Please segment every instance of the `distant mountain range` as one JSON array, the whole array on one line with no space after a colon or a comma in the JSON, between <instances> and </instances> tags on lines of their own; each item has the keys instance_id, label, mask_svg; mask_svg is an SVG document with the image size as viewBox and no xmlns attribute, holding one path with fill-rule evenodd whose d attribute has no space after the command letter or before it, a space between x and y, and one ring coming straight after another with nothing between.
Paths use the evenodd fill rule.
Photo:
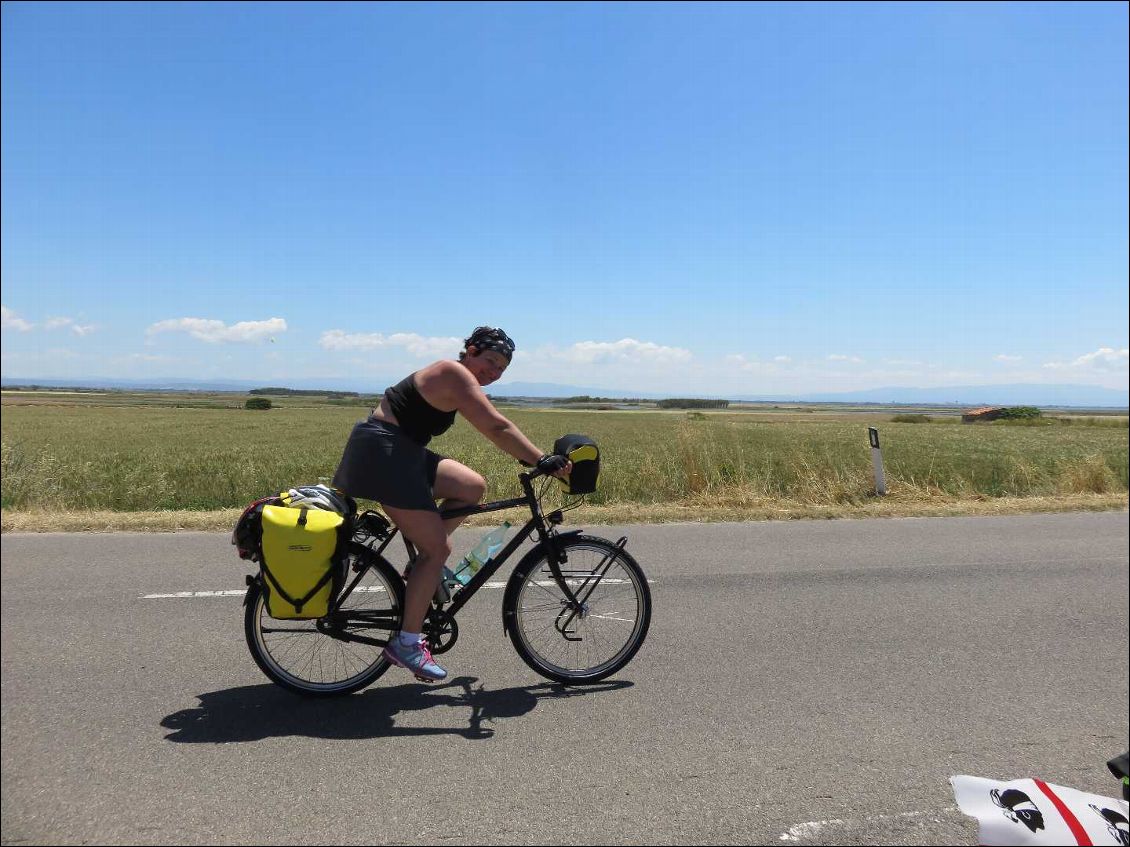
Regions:
<instances>
[{"instance_id":1,"label":"distant mountain range","mask_svg":"<svg viewBox=\"0 0 1130 847\"><path fill-rule=\"evenodd\" d=\"M891 387L844 392L783 395L755 394L727 395L641 392L551 383L514 382L495 384L488 389L493 396L556 398L587 396L614 399L659 399L675 397L722 399L743 402L773 402L980 406L985 405L1027 405L1051 407L1105 408L1126 409L1130 404L1130 391L1075 384L1013 384L925 388L915 387ZM126 390L210 391L242 392L274 384L279 381L155 379L135 380L83 378L54 379L3 377L3 387L36 385L46 387L100 388ZM296 389L318 389L330 391L353 391L365 394L378 394L395 380L359 382L349 380L325 379L288 381L284 387Z\"/></svg>"},{"instance_id":2,"label":"distant mountain range","mask_svg":"<svg viewBox=\"0 0 1130 847\"><path fill-rule=\"evenodd\" d=\"M799 402L818 402L981 406L1000 405L1064 406L1094 408L1126 408L1130 403L1130 392L1093 386L1069 384L1005 384L985 386L951 386L934 388L890 387L849 392L803 395L793 398ZM732 399L777 399L751 396Z\"/></svg>"},{"instance_id":3,"label":"distant mountain range","mask_svg":"<svg viewBox=\"0 0 1130 847\"><path fill-rule=\"evenodd\" d=\"M138 380L107 378L78 378L70 379L6 377L2 379L2 387L37 385L52 388L112 389L123 390L152 391L245 392L255 388L270 387L285 387L295 389L319 389L329 391L349 391L369 394L382 392L391 382L382 382L379 386L358 387L355 381L330 379L282 381L278 380L190 380L182 378L157 378Z\"/></svg>"},{"instance_id":4,"label":"distant mountain range","mask_svg":"<svg viewBox=\"0 0 1130 847\"><path fill-rule=\"evenodd\" d=\"M618 398L659 399L677 397L720 399L743 402L858 403L920 405L949 405L972 406L1002 405L1065 406L1088 408L1125 408L1130 406L1130 391L1075 384L1012 384L985 386L952 386L932 388L892 387L842 392L783 395L757 394L712 395L698 394L639 392L544 383L500 383L489 388L490 393L497 396L512 396L557 398L575 396L589 396L613 399Z\"/></svg>"}]
</instances>

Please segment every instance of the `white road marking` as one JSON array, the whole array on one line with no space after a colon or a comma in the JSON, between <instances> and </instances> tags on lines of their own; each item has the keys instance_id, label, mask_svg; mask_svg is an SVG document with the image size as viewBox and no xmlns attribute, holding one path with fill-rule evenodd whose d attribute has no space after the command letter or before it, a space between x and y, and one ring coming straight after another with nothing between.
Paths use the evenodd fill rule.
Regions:
<instances>
[{"instance_id":1,"label":"white road marking","mask_svg":"<svg viewBox=\"0 0 1130 847\"><path fill-rule=\"evenodd\" d=\"M247 589L240 589L238 590L204 591L185 591L172 593L143 595L140 599L182 599L200 597L219 597L238 596L243 597L246 593Z\"/></svg>"},{"instance_id":2,"label":"white road marking","mask_svg":"<svg viewBox=\"0 0 1130 847\"><path fill-rule=\"evenodd\" d=\"M881 814L858 819L835 819L802 823L792 827L786 832L779 836L779 840L787 842L813 838L826 828L848 825L854 826L871 822L879 821L934 816L956 811L960 811L956 805L939 810L915 811L892 814Z\"/></svg>"},{"instance_id":3,"label":"white road marking","mask_svg":"<svg viewBox=\"0 0 1130 847\"><path fill-rule=\"evenodd\" d=\"M142 595L139 599L180 599L226 597L243 597L248 589L234 589L236 590L184 591ZM354 591L383 593L386 589L382 586L360 586ZM507 581L489 581L483 585L487 588L503 588L507 585ZM602 584L608 584L615 585L627 583L629 580L609 578L602 581ZM552 587L555 583L551 580L536 581L540 587ZM578 579L571 579L566 581L571 585L581 585L582 581ZM648 583L654 583L649 578Z\"/></svg>"}]
</instances>

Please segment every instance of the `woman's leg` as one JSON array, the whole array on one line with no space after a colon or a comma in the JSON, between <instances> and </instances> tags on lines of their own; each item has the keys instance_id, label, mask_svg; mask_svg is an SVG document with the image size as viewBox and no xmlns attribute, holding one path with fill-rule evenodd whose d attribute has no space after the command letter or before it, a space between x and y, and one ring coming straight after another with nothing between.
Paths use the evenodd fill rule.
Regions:
<instances>
[{"instance_id":1,"label":"woman's leg","mask_svg":"<svg viewBox=\"0 0 1130 847\"><path fill-rule=\"evenodd\" d=\"M409 632L420 632L444 565L451 553L450 534L464 519L458 518L443 521L436 512L422 509L403 509L382 504L385 512L417 550L418 557L407 580L403 629ZM486 483L481 475L457 461L444 458L437 465L433 492L437 498L443 498L442 507L453 508L480 503L485 493Z\"/></svg>"},{"instance_id":2,"label":"woman's leg","mask_svg":"<svg viewBox=\"0 0 1130 847\"><path fill-rule=\"evenodd\" d=\"M443 498L439 508L444 509L475 505L481 503L486 491L486 481L480 474L468 467L452 459L444 458L438 463L433 491L437 498ZM453 518L443 522L449 536L466 518Z\"/></svg>"},{"instance_id":3,"label":"woman's leg","mask_svg":"<svg viewBox=\"0 0 1130 847\"><path fill-rule=\"evenodd\" d=\"M451 552L451 545L445 525L436 512L420 509L404 509L382 505L385 512L417 550L418 556L407 579L402 632L421 633L426 614L442 573L442 568Z\"/></svg>"}]
</instances>

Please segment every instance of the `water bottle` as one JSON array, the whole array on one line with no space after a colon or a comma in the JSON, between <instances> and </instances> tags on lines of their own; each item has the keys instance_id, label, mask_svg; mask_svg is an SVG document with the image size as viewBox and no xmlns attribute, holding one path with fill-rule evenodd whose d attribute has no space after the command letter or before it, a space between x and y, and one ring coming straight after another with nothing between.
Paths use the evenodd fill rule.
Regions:
<instances>
[{"instance_id":1,"label":"water bottle","mask_svg":"<svg viewBox=\"0 0 1130 847\"><path fill-rule=\"evenodd\" d=\"M483 537L479 542L458 564L454 569L453 578L461 585L467 585L484 564L488 561L503 547L507 533L511 525L507 521Z\"/></svg>"}]
</instances>

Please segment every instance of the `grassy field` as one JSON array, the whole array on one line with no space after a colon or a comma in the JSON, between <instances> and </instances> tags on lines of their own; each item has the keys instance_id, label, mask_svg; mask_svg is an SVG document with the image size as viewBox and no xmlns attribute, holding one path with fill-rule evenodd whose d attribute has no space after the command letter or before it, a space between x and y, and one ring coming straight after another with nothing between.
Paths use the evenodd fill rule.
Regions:
<instances>
[{"instance_id":1,"label":"grassy field","mask_svg":"<svg viewBox=\"0 0 1130 847\"><path fill-rule=\"evenodd\" d=\"M894 423L890 412L669 412L503 408L534 441L547 449L558 435L577 431L592 436L602 448L602 483L580 515L642 520L869 514L919 514L990 511L1012 503L1017 508L1125 508L1128 483L1128 433L1126 417L1050 420L1043 426L963 425L951 416L920 423ZM366 413L360 405L330 403L314 398L275 398L276 407L266 411L243 410L243 396L5 394L2 421L2 498L4 530L42 525L50 514L215 513L220 526L244 503L283 488L332 476L350 427ZM517 465L461 420L432 447L482 472L489 482L488 498L517 494ZM880 427L889 496L876 498L866 427Z\"/></svg>"}]
</instances>

